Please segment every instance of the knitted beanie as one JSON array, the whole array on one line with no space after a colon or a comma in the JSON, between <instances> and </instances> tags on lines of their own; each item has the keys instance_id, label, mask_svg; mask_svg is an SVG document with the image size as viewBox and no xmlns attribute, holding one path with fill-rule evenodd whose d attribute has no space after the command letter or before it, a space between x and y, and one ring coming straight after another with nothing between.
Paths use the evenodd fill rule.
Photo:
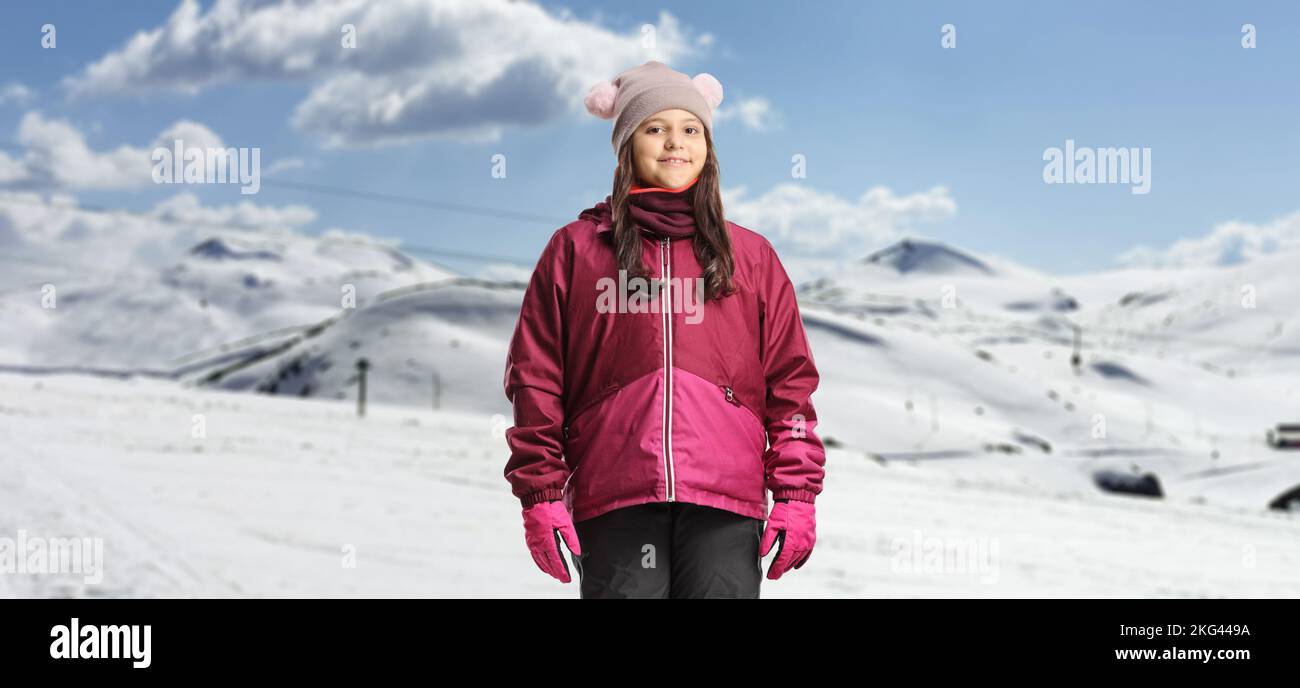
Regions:
<instances>
[{"instance_id":1,"label":"knitted beanie","mask_svg":"<svg viewBox=\"0 0 1300 688\"><path fill-rule=\"evenodd\" d=\"M692 78L654 60L622 72L613 81L603 81L593 86L583 100L590 113L603 119L616 119L611 139L615 155L643 121L655 113L667 109L678 108L692 112L702 123L712 136L711 121L712 113L723 100L723 89L717 79L706 73L701 73Z\"/></svg>"}]
</instances>

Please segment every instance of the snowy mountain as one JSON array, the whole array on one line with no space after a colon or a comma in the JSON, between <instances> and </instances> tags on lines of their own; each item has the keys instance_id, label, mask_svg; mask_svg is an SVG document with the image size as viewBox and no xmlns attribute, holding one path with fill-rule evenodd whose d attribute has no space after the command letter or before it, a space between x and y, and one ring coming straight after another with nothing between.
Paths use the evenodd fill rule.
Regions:
<instances>
[{"instance_id":1,"label":"snowy mountain","mask_svg":"<svg viewBox=\"0 0 1300 688\"><path fill-rule=\"evenodd\" d=\"M890 269L900 275L914 274L918 273L931 275L950 274L967 274L996 275L995 271L985 263L979 259L940 243L912 238L908 238L867 256L862 262L867 265Z\"/></svg>"}]
</instances>

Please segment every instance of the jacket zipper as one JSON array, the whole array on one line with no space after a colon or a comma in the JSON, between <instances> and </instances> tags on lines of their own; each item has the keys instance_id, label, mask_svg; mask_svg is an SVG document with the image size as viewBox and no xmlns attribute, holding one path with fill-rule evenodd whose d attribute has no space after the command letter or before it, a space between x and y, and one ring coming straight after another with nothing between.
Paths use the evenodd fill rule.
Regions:
<instances>
[{"instance_id":1,"label":"jacket zipper","mask_svg":"<svg viewBox=\"0 0 1300 688\"><path fill-rule=\"evenodd\" d=\"M667 487L667 498L669 502L675 501L675 484L672 464L671 433L672 411L671 407L672 389L672 318L670 238L664 236L661 240L661 250L663 285L660 307L664 334L664 373L665 384L664 407L664 423L665 471Z\"/></svg>"},{"instance_id":2,"label":"jacket zipper","mask_svg":"<svg viewBox=\"0 0 1300 688\"><path fill-rule=\"evenodd\" d=\"M726 401L743 410L758 422L761 428L763 424L756 413L742 402L734 395L734 391L730 386L719 383L719 386L723 392Z\"/></svg>"}]
</instances>

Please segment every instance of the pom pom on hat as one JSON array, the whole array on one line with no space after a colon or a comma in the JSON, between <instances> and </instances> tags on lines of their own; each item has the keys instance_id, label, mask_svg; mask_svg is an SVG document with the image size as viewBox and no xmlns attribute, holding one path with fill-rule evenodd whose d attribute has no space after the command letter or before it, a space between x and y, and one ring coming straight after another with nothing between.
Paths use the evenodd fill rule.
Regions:
<instances>
[{"instance_id":1,"label":"pom pom on hat","mask_svg":"<svg viewBox=\"0 0 1300 688\"><path fill-rule=\"evenodd\" d=\"M723 90L722 86L718 80L710 74L706 73L700 73L693 77L691 81L696 89L701 93L711 110L715 110L719 106L723 99Z\"/></svg>"},{"instance_id":2,"label":"pom pom on hat","mask_svg":"<svg viewBox=\"0 0 1300 688\"><path fill-rule=\"evenodd\" d=\"M603 81L594 85L589 91L584 100L585 107L591 114L603 119L612 119L615 114L615 106L618 89L614 84L608 81Z\"/></svg>"}]
</instances>

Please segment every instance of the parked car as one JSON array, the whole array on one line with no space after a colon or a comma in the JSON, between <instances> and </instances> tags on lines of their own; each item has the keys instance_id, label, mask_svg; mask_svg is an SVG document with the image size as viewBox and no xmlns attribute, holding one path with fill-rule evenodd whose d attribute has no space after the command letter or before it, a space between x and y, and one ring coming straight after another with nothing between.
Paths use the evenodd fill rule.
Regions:
<instances>
[{"instance_id":1,"label":"parked car","mask_svg":"<svg viewBox=\"0 0 1300 688\"><path fill-rule=\"evenodd\" d=\"M1300 448L1300 423L1290 423L1288 424L1278 424L1275 429L1269 429L1266 434L1266 440L1268 445L1276 449L1289 448Z\"/></svg>"}]
</instances>

